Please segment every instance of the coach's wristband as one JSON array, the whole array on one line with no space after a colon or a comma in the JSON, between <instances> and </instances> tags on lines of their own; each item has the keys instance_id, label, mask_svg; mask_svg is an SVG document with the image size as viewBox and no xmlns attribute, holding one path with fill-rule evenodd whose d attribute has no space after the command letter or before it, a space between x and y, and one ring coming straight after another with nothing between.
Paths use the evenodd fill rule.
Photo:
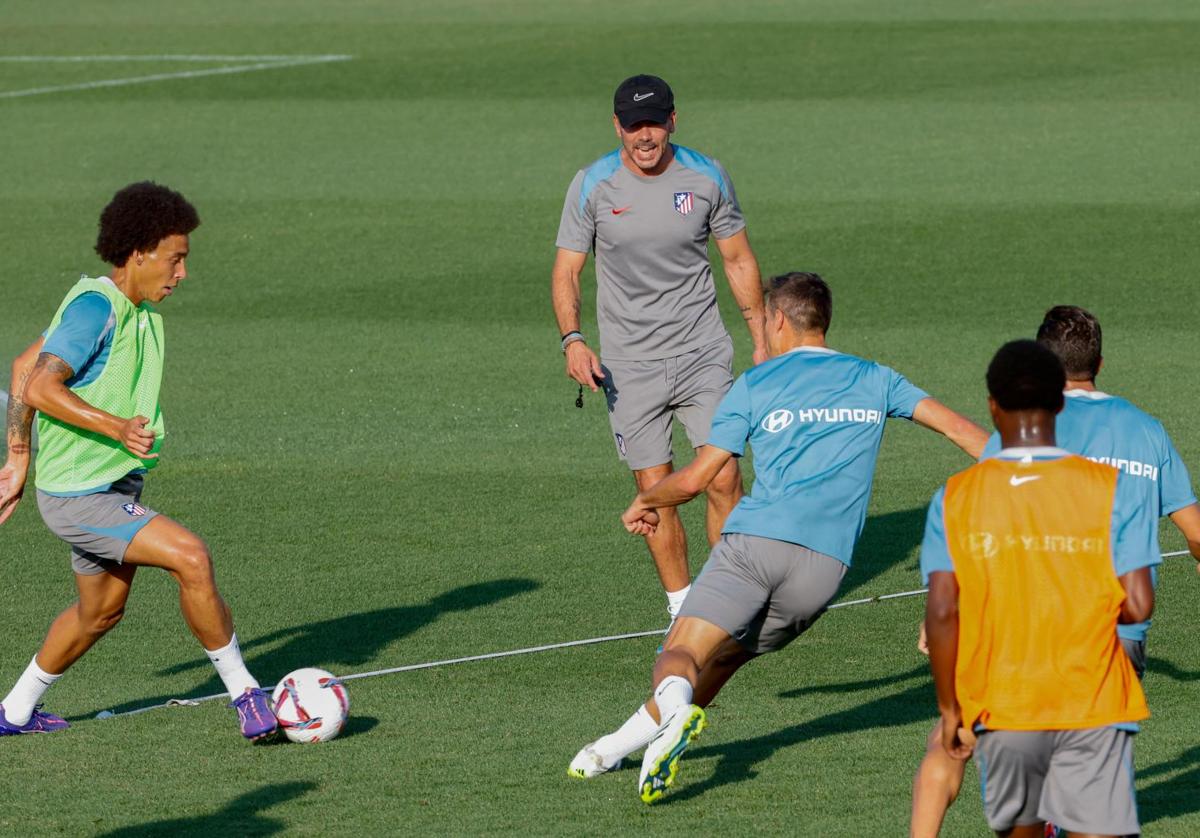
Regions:
<instances>
[{"instance_id":1,"label":"coach's wristband","mask_svg":"<svg viewBox=\"0 0 1200 838\"><path fill-rule=\"evenodd\" d=\"M568 345L575 342L585 342L585 339L582 333L578 331L572 331L562 336L561 343L561 348L564 353Z\"/></svg>"}]
</instances>

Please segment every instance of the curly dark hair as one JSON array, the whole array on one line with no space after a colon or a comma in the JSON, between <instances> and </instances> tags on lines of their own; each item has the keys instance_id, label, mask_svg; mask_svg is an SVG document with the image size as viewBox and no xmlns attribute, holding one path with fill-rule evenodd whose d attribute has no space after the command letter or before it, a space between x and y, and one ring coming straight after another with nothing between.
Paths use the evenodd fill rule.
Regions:
<instances>
[{"instance_id":1,"label":"curly dark hair","mask_svg":"<svg viewBox=\"0 0 1200 838\"><path fill-rule=\"evenodd\" d=\"M132 183L118 191L101 213L96 251L105 262L118 267L123 266L133 252L153 250L162 239L172 235L188 235L199 226L200 220L195 208L179 193L150 181Z\"/></svg>"}]
</instances>

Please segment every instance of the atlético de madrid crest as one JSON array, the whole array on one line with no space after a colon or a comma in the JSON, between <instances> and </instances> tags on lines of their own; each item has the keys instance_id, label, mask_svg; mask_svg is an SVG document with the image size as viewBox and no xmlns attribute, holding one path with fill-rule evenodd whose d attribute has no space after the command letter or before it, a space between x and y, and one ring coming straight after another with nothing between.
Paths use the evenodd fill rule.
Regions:
<instances>
[{"instance_id":1,"label":"atl\u00e9tico de madrid crest","mask_svg":"<svg viewBox=\"0 0 1200 838\"><path fill-rule=\"evenodd\" d=\"M694 205L693 196L693 192L674 192L674 209L680 214L684 216L688 215L692 210Z\"/></svg>"}]
</instances>

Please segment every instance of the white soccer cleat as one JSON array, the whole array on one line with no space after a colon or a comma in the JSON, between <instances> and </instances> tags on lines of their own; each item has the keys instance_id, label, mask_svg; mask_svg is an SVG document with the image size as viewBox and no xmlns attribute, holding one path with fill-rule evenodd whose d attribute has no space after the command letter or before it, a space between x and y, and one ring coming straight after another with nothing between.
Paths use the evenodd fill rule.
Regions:
<instances>
[{"instance_id":1,"label":"white soccer cleat","mask_svg":"<svg viewBox=\"0 0 1200 838\"><path fill-rule=\"evenodd\" d=\"M647 747L643 760L638 786L641 799L648 804L657 801L673 783L677 774L679 761L684 751L707 725L705 711L697 705L682 705L664 721Z\"/></svg>"},{"instance_id":2,"label":"white soccer cleat","mask_svg":"<svg viewBox=\"0 0 1200 838\"><path fill-rule=\"evenodd\" d=\"M615 762L607 763L602 756L593 746L597 743L591 742L579 751L571 762L567 770L568 776L580 779L589 779L617 769L623 762L623 758L617 758Z\"/></svg>"}]
</instances>

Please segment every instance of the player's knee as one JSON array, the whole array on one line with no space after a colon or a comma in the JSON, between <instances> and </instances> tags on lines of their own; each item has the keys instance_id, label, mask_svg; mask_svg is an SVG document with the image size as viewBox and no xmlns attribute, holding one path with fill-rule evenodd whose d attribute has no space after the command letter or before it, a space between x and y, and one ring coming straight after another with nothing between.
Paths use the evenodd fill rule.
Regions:
<instances>
[{"instance_id":1,"label":"player's knee","mask_svg":"<svg viewBox=\"0 0 1200 838\"><path fill-rule=\"evenodd\" d=\"M937 798L952 802L957 798L963 782L965 763L953 759L941 749L939 743L938 750L928 752L919 770L919 782L925 788L937 790Z\"/></svg>"},{"instance_id":2,"label":"player's knee","mask_svg":"<svg viewBox=\"0 0 1200 838\"><path fill-rule=\"evenodd\" d=\"M696 656L693 650L685 645L678 644L666 646L655 662L654 675L656 682L672 674L685 673L693 677L698 672L699 668Z\"/></svg>"},{"instance_id":3,"label":"player's knee","mask_svg":"<svg viewBox=\"0 0 1200 838\"><path fill-rule=\"evenodd\" d=\"M211 555L206 544L197 537L177 547L174 565L174 569L181 583L187 585L208 585L212 583L213 577L213 571Z\"/></svg>"}]
</instances>

